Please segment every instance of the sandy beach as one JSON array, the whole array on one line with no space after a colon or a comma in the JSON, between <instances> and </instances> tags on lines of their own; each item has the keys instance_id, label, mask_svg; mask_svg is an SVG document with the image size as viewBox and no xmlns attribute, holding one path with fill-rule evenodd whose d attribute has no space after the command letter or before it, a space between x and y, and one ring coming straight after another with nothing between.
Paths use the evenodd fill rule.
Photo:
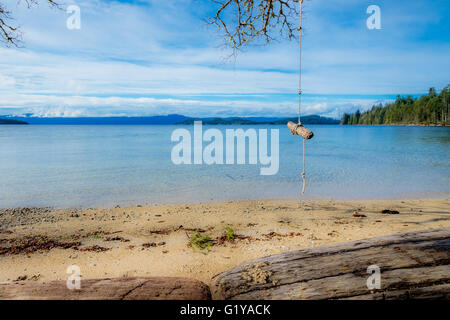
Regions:
<instances>
[{"instance_id":1,"label":"sandy beach","mask_svg":"<svg viewBox=\"0 0 450 320\"><path fill-rule=\"evenodd\" d=\"M450 227L450 199L437 200L344 202L335 201L266 200L219 203L174 205L101 209L45 209L29 208L0 210L0 282L65 280L68 276L65 270L72 265L80 266L83 279L126 277L172 276L194 278L210 284L213 276L249 260L282 252L399 233L427 230ZM205 250L193 245L191 240L195 234L211 238ZM392 211L382 215L383 209Z\"/></svg>"}]
</instances>

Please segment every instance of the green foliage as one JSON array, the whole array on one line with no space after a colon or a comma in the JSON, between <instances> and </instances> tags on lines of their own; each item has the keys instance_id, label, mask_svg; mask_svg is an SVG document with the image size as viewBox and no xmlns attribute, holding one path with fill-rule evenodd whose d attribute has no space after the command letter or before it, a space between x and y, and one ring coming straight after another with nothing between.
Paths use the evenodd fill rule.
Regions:
<instances>
[{"instance_id":1,"label":"green foliage","mask_svg":"<svg viewBox=\"0 0 450 320\"><path fill-rule=\"evenodd\" d=\"M227 227L226 230L226 232L225 237L226 235L226 240L231 241L235 239L236 239L236 235L234 231L231 227Z\"/></svg>"},{"instance_id":2,"label":"green foliage","mask_svg":"<svg viewBox=\"0 0 450 320\"><path fill-rule=\"evenodd\" d=\"M213 244L213 242L210 237L205 235L205 236L202 235L198 232L196 232L191 236L190 241L191 246L195 248L196 247L202 250L207 249L209 249Z\"/></svg>"},{"instance_id":3,"label":"green foliage","mask_svg":"<svg viewBox=\"0 0 450 320\"><path fill-rule=\"evenodd\" d=\"M392 124L415 125L450 125L449 115L450 93L450 85L441 91L438 96L434 88L430 88L429 95L415 99L410 96L405 98L399 95L394 103L388 104L383 107L381 104L373 106L371 110L362 113L358 110L355 114L344 114L341 120L341 124L346 125L388 125Z\"/></svg>"},{"instance_id":4,"label":"green foliage","mask_svg":"<svg viewBox=\"0 0 450 320\"><path fill-rule=\"evenodd\" d=\"M23 121L20 121L12 119L6 119L0 118L0 125L25 125L29 124Z\"/></svg>"}]
</instances>

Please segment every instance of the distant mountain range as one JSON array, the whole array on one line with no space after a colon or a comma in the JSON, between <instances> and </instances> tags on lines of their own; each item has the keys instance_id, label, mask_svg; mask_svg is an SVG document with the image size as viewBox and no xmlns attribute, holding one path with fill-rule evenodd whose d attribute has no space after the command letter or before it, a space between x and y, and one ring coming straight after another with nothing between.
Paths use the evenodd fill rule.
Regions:
<instances>
[{"instance_id":1,"label":"distant mountain range","mask_svg":"<svg viewBox=\"0 0 450 320\"><path fill-rule=\"evenodd\" d=\"M202 121L204 125L283 125L290 121L297 123L298 121L298 117L292 118L237 118L216 118L192 119L188 119L183 121L177 124L186 125L192 124L196 121ZM311 116L305 116L301 118L302 124L338 124L341 122L339 120L313 115Z\"/></svg>"},{"instance_id":2,"label":"distant mountain range","mask_svg":"<svg viewBox=\"0 0 450 320\"><path fill-rule=\"evenodd\" d=\"M21 124L42 125L190 125L197 121L201 121L206 125L256 125L260 124L275 125L285 124L289 121L297 122L298 118L256 117L238 117L220 118L216 117L202 118L194 118L181 115L173 114L174 115L143 117L81 117L77 118L57 117L53 118L35 117L6 117L0 118L0 124L8 124ZM307 124L339 124L339 120L313 115L302 117L302 123Z\"/></svg>"},{"instance_id":3,"label":"distant mountain range","mask_svg":"<svg viewBox=\"0 0 450 320\"><path fill-rule=\"evenodd\" d=\"M22 121L26 122L32 125L172 125L186 120L190 118L180 115L170 115L166 116L136 117L62 117L36 117L32 116L24 117L7 117L3 116L4 119Z\"/></svg>"}]
</instances>

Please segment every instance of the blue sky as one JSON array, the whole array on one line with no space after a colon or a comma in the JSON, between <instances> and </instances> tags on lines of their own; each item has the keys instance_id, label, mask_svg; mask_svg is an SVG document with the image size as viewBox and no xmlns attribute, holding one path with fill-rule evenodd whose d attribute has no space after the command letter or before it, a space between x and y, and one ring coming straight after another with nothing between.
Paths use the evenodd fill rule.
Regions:
<instances>
[{"instance_id":1,"label":"blue sky","mask_svg":"<svg viewBox=\"0 0 450 320\"><path fill-rule=\"evenodd\" d=\"M24 33L24 48L0 48L0 115L18 115L29 113L39 116L144 116L177 113L189 116L291 116L296 114L298 77L298 42L280 41L264 47L249 47L234 60L225 59L231 53L221 47L222 39L215 28L206 24L203 20L214 12L215 4L209 0L146 0L138 1L66 0L66 4L76 4L81 8L82 30L67 30L66 25L67 14L44 5L29 10L15 0L7 0L6 4L18 20ZM373 104L393 100L397 94L421 95L432 85L439 90L450 83L449 1L363 0L330 1L325 0L305 0L304 43L304 113L338 117L346 112L370 108ZM366 26L367 15L366 10L369 5L377 5L381 8L382 30L368 30Z\"/></svg>"}]
</instances>

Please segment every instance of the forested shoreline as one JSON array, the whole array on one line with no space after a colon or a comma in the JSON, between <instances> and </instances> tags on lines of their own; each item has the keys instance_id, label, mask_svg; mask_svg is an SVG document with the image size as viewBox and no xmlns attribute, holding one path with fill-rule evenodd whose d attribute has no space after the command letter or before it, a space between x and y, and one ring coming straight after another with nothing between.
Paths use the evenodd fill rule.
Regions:
<instances>
[{"instance_id":1,"label":"forested shoreline","mask_svg":"<svg viewBox=\"0 0 450 320\"><path fill-rule=\"evenodd\" d=\"M449 114L450 94L450 85L442 90L439 95L434 88L429 88L429 94L418 98L398 96L395 102L382 106L381 104L373 106L372 109L364 112L358 111L353 114L344 114L341 120L341 125L413 125L436 126L450 126Z\"/></svg>"},{"instance_id":2,"label":"forested shoreline","mask_svg":"<svg viewBox=\"0 0 450 320\"><path fill-rule=\"evenodd\" d=\"M0 118L0 125L27 125L28 123L26 122L12 119L8 119Z\"/></svg>"}]
</instances>

